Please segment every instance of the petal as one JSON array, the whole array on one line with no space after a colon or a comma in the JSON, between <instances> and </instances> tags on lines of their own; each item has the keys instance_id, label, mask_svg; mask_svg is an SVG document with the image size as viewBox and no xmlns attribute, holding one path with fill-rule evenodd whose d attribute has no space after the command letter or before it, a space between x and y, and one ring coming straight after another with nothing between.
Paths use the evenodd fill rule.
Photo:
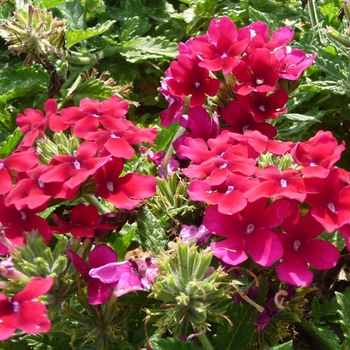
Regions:
<instances>
[{"instance_id":1,"label":"petal","mask_svg":"<svg viewBox=\"0 0 350 350\"><path fill-rule=\"evenodd\" d=\"M111 248L108 245L104 244L99 244L89 253L88 257L91 268L94 268L98 267L111 263L117 262L118 258L118 254Z\"/></svg>"},{"instance_id":2,"label":"petal","mask_svg":"<svg viewBox=\"0 0 350 350\"><path fill-rule=\"evenodd\" d=\"M88 296L88 300L89 304L95 305L100 304L107 302L110 296L111 292L111 288L106 284L102 282L98 279L92 278L89 282L87 288Z\"/></svg>"},{"instance_id":3,"label":"petal","mask_svg":"<svg viewBox=\"0 0 350 350\"><path fill-rule=\"evenodd\" d=\"M219 242L212 242L210 246L215 256L219 258L226 263L230 265L237 265L246 260L248 257L244 249L244 239L229 239Z\"/></svg>"},{"instance_id":4,"label":"petal","mask_svg":"<svg viewBox=\"0 0 350 350\"><path fill-rule=\"evenodd\" d=\"M334 245L329 242L321 240L311 240L302 243L301 247L301 252L303 252L304 256L308 263L309 263L318 270L321 270L333 268L337 263L340 257L340 253L338 249Z\"/></svg>"},{"instance_id":5,"label":"petal","mask_svg":"<svg viewBox=\"0 0 350 350\"><path fill-rule=\"evenodd\" d=\"M276 234L269 230L265 230L257 228L248 235L247 244L247 249L251 255L254 261L263 266L270 266L278 260L282 258L284 249L280 240Z\"/></svg>"},{"instance_id":6,"label":"petal","mask_svg":"<svg viewBox=\"0 0 350 350\"><path fill-rule=\"evenodd\" d=\"M132 273L124 273L121 277L116 287L113 291L114 295L118 297L127 293L139 290L144 290L144 289L141 283L140 277L137 276Z\"/></svg>"},{"instance_id":7,"label":"petal","mask_svg":"<svg viewBox=\"0 0 350 350\"><path fill-rule=\"evenodd\" d=\"M44 278L38 277L34 277L21 292L17 292L12 299L12 301L22 302L26 300L31 300L36 298L48 292L51 288L54 282L54 279L50 277Z\"/></svg>"},{"instance_id":8,"label":"petal","mask_svg":"<svg viewBox=\"0 0 350 350\"><path fill-rule=\"evenodd\" d=\"M68 249L66 249L66 252L69 258L72 262L75 269L81 274L85 281L88 281L90 277L89 276L90 267L88 263L86 262L77 254Z\"/></svg>"},{"instance_id":9,"label":"petal","mask_svg":"<svg viewBox=\"0 0 350 350\"><path fill-rule=\"evenodd\" d=\"M276 268L278 275L279 279L290 284L298 286L307 286L312 282L313 276L312 272L309 270L307 262L304 259L302 255L298 254L292 254L285 256L283 260Z\"/></svg>"},{"instance_id":10,"label":"petal","mask_svg":"<svg viewBox=\"0 0 350 350\"><path fill-rule=\"evenodd\" d=\"M124 261L122 262L109 263L107 264L90 270L89 275L93 278L97 278L104 283L111 283L118 282L121 277L124 273L131 273L132 264L128 261Z\"/></svg>"},{"instance_id":11,"label":"petal","mask_svg":"<svg viewBox=\"0 0 350 350\"><path fill-rule=\"evenodd\" d=\"M22 330L28 334L44 333L49 331L51 327L50 321L47 316L47 311L45 305L38 301L24 300L20 305L17 322L17 328Z\"/></svg>"}]
</instances>

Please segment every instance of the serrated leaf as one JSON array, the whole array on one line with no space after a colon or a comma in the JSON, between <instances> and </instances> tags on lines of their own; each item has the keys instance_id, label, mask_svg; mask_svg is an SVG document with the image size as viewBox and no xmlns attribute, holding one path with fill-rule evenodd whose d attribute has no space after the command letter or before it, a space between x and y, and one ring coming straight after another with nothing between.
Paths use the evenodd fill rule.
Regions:
<instances>
[{"instance_id":1,"label":"serrated leaf","mask_svg":"<svg viewBox=\"0 0 350 350\"><path fill-rule=\"evenodd\" d=\"M76 29L86 28L86 22L84 14L84 10L81 3L81 0L72 0L74 1L65 2L57 7L57 9L61 12L61 16L60 17L65 19L69 28L73 30Z\"/></svg>"},{"instance_id":2,"label":"serrated leaf","mask_svg":"<svg viewBox=\"0 0 350 350\"><path fill-rule=\"evenodd\" d=\"M79 29L77 30L69 30L66 34L66 46L68 49L80 42L87 39L103 34L105 32L110 29L110 27L117 21L111 20L108 21L102 24L98 24L94 27L87 28L86 30Z\"/></svg>"},{"instance_id":3,"label":"serrated leaf","mask_svg":"<svg viewBox=\"0 0 350 350\"><path fill-rule=\"evenodd\" d=\"M168 238L164 230L161 226L159 221L152 213L146 205L140 213L137 218L137 232L140 239L140 244L144 250L150 250L157 255L165 251L167 246Z\"/></svg>"},{"instance_id":4,"label":"serrated leaf","mask_svg":"<svg viewBox=\"0 0 350 350\"><path fill-rule=\"evenodd\" d=\"M256 327L253 323L254 318L256 318L259 312L252 306L248 304L238 303L240 304L234 304L227 314L227 315L233 324L233 329L220 325L217 330L217 334L213 337L219 349L224 350L239 350L246 349L252 340L253 339L253 335L256 331Z\"/></svg>"},{"instance_id":5,"label":"serrated leaf","mask_svg":"<svg viewBox=\"0 0 350 350\"><path fill-rule=\"evenodd\" d=\"M268 350L292 350L293 348L293 341L292 340L285 343L281 344L277 346L272 347Z\"/></svg>"},{"instance_id":6,"label":"serrated leaf","mask_svg":"<svg viewBox=\"0 0 350 350\"><path fill-rule=\"evenodd\" d=\"M13 134L8 136L6 140L0 144L0 159L3 159L9 155L17 146L23 135L21 131L18 128Z\"/></svg>"},{"instance_id":7,"label":"serrated leaf","mask_svg":"<svg viewBox=\"0 0 350 350\"><path fill-rule=\"evenodd\" d=\"M47 73L40 69L25 67L18 68L11 68L0 70L0 102L6 102L17 98L30 97L35 95L46 90L48 85L49 78Z\"/></svg>"},{"instance_id":8,"label":"serrated leaf","mask_svg":"<svg viewBox=\"0 0 350 350\"><path fill-rule=\"evenodd\" d=\"M314 321L316 324L320 324L322 321L321 322L322 316L321 307L319 302L317 298L315 297L314 297L311 304L312 309L312 313L314 320Z\"/></svg>"},{"instance_id":9,"label":"serrated leaf","mask_svg":"<svg viewBox=\"0 0 350 350\"><path fill-rule=\"evenodd\" d=\"M138 61L153 59L169 58L173 59L177 57L178 53L178 45L174 42L169 42L166 38L160 37L153 38L148 36L144 37L138 38L131 42L125 43L123 47L120 52L129 62L134 63Z\"/></svg>"},{"instance_id":10,"label":"serrated leaf","mask_svg":"<svg viewBox=\"0 0 350 350\"><path fill-rule=\"evenodd\" d=\"M154 346L154 350L201 350L205 348L201 347L200 347L191 342L187 341L185 342L177 339L169 338L164 339L160 338L162 339L152 339L152 345Z\"/></svg>"},{"instance_id":11,"label":"serrated leaf","mask_svg":"<svg viewBox=\"0 0 350 350\"><path fill-rule=\"evenodd\" d=\"M340 324L340 326L343 332L344 337L349 341L350 339L350 300L344 294L337 292L335 292L335 298L337 302L338 306L337 315L338 315L338 319L336 323Z\"/></svg>"}]
</instances>

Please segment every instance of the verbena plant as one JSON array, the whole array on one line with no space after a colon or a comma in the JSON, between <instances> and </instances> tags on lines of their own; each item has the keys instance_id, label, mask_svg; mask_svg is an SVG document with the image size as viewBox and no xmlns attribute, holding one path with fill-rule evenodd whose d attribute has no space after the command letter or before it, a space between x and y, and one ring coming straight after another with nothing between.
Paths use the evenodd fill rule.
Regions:
<instances>
[{"instance_id":1,"label":"verbena plant","mask_svg":"<svg viewBox=\"0 0 350 350\"><path fill-rule=\"evenodd\" d=\"M123 1L119 2L42 0L30 3L3 1L0 9L2 42L0 92L1 133L0 188L0 348L5 349L176 349L347 349L349 345L349 294L346 266L350 232L350 184L346 143L349 137L348 104L348 37L349 1L279 1Z\"/></svg>"}]
</instances>

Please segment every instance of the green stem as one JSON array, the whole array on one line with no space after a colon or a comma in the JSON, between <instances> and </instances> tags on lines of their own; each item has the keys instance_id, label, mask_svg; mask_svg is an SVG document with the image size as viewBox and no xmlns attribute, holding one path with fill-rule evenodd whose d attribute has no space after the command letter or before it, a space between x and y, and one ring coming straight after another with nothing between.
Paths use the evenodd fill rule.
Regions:
<instances>
[{"instance_id":1,"label":"green stem","mask_svg":"<svg viewBox=\"0 0 350 350\"><path fill-rule=\"evenodd\" d=\"M66 56L65 59L68 63L80 65L88 65L93 64L102 59L103 58L111 56L119 52L119 47L115 46L108 46L102 50L95 53L86 53L84 54L77 52L70 51Z\"/></svg>"},{"instance_id":2,"label":"green stem","mask_svg":"<svg viewBox=\"0 0 350 350\"><path fill-rule=\"evenodd\" d=\"M331 344L324 336L322 337L319 332L318 334L315 330L311 323L305 320L306 319L301 319L301 322L297 324L300 325L303 330L312 338L315 343L320 345L323 348L327 350L336 350L340 348Z\"/></svg>"},{"instance_id":3,"label":"green stem","mask_svg":"<svg viewBox=\"0 0 350 350\"><path fill-rule=\"evenodd\" d=\"M206 350L214 350L214 348L209 341L209 340L206 335L207 334L202 334L198 336L198 338L202 345Z\"/></svg>"},{"instance_id":4,"label":"green stem","mask_svg":"<svg viewBox=\"0 0 350 350\"><path fill-rule=\"evenodd\" d=\"M160 167L160 168L164 170L164 174L168 175L167 174L167 168L174 150L172 143L179 137L185 133L186 129L180 126L180 127L175 134L173 138L167 151L163 161Z\"/></svg>"},{"instance_id":5,"label":"green stem","mask_svg":"<svg viewBox=\"0 0 350 350\"><path fill-rule=\"evenodd\" d=\"M93 204L98 210L101 214L105 214L110 212L111 210L98 201L98 199L93 195L91 195L85 194L81 196L82 198L83 199L90 204Z\"/></svg>"},{"instance_id":6,"label":"green stem","mask_svg":"<svg viewBox=\"0 0 350 350\"><path fill-rule=\"evenodd\" d=\"M319 38L321 43L324 45L328 44L325 41L324 37L323 37L319 27L319 21L318 17L317 10L316 0L308 0L307 5L310 18L311 24L314 29L318 31Z\"/></svg>"}]
</instances>

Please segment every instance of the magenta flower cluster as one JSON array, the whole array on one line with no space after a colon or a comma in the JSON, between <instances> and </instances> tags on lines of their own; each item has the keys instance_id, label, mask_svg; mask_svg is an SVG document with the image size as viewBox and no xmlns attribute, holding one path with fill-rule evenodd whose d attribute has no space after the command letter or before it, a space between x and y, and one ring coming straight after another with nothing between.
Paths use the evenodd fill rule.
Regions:
<instances>
[{"instance_id":1,"label":"magenta flower cluster","mask_svg":"<svg viewBox=\"0 0 350 350\"><path fill-rule=\"evenodd\" d=\"M277 133L276 129L267 122L286 112L285 105L288 99L288 92L282 88L287 80L295 81L312 62L315 54L308 56L301 50L288 46L294 34L289 27L284 27L269 35L269 26L259 21L238 30L233 22L227 17L212 21L206 34L180 44L178 60L172 62L160 89L170 106L161 115L164 127L176 121L188 131L173 143L178 157L192 162L181 172L192 180L188 190L191 200L208 203L202 225L218 237L209 244L215 255L228 265L237 265L250 258L260 265L266 267L275 265L280 279L293 285L304 286L311 283L313 276L310 265L319 270L332 268L336 265L340 255L339 250L329 242L318 238L324 230L331 234L336 230L340 230L350 250L350 180L349 173L335 165L345 147L344 142L340 145L330 132L320 131L308 141L295 143L272 140ZM263 160L268 158L277 160L278 166L272 161L266 165Z\"/></svg>"}]
</instances>

